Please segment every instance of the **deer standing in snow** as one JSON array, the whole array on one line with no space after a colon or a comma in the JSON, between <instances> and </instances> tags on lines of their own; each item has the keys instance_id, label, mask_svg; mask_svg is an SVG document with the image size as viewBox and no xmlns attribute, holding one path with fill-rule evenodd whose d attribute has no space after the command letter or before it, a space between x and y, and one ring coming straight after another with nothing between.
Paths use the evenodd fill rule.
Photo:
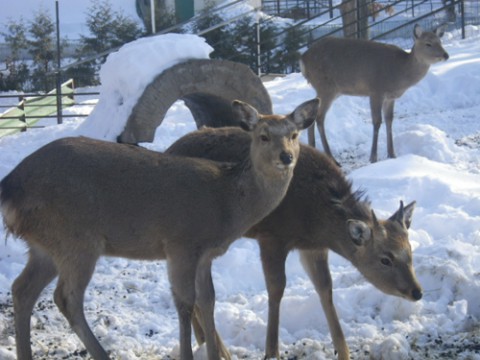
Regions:
<instances>
[{"instance_id":1,"label":"deer standing in snow","mask_svg":"<svg viewBox=\"0 0 480 360\"><path fill-rule=\"evenodd\" d=\"M211 274L211 261L226 251L229 245L275 208L286 193L299 152L298 132L313 123L318 109L318 98L301 104L289 116L262 115L249 105L236 100L232 105L252 144L242 160L235 164L218 163L203 159L184 158L158 153L134 146L119 144L79 137L56 140L28 156L0 182L0 204L6 229L28 243L29 259L23 271L13 283L12 290L18 360L31 360L30 319L34 305L42 290L58 275L58 281L54 296L55 302L94 360L110 359L88 326L83 309L84 292L93 274L99 256L114 256L144 260L166 259L172 291L180 322L180 355L182 360L192 359L191 338L191 317L195 303L204 325L209 360L220 360L222 345L216 334L213 315L215 297Z\"/></svg>"},{"instance_id":2,"label":"deer standing in snow","mask_svg":"<svg viewBox=\"0 0 480 360\"><path fill-rule=\"evenodd\" d=\"M349 360L349 352L333 302L332 281L328 265L328 254L331 250L346 258L374 285L383 292L416 302L422 298L422 290L416 278L412 262L412 252L408 237L408 229L411 223L415 202L400 207L389 219L377 219L368 201L362 198L361 193L352 191L351 186L338 166L326 155L309 146L301 145L301 150L290 186L285 197L277 208L265 218L246 232L247 237L255 238L259 242L261 259L269 298L269 308L266 343L266 358L280 358L278 344L280 303L286 285L285 264L288 253L295 249L299 251L302 263L320 297L339 360ZM192 156L222 161L239 161L249 149L251 139L238 128L207 128L191 133L172 144L166 153L187 156ZM193 323L198 343L202 343L205 337L200 313L196 312Z\"/></svg>"},{"instance_id":3,"label":"deer standing in snow","mask_svg":"<svg viewBox=\"0 0 480 360\"><path fill-rule=\"evenodd\" d=\"M378 135L382 120L382 111L386 123L388 158L395 158L392 131L392 126L395 100L402 96L406 90L420 81L427 73L431 65L443 60L447 60L449 56L442 46L440 39L444 33L444 27L439 27L433 32L424 32L420 26L416 25L413 32L414 36L414 45L409 53L393 45L358 39L326 37L315 42L301 57L300 64L303 75L313 87L321 101L319 112L316 120L324 151L333 158L325 133L325 116L333 102L340 95L368 96L370 100L370 106L373 125L373 139L370 158L371 162L377 162L377 151ZM309 131L309 144L315 146L314 126Z\"/></svg>"}]
</instances>

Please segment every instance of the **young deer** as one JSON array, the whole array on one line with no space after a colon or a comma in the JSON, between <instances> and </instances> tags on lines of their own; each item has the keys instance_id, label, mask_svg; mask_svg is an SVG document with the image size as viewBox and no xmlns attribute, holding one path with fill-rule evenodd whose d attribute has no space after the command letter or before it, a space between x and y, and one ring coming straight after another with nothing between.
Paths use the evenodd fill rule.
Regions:
<instances>
[{"instance_id":1,"label":"young deer","mask_svg":"<svg viewBox=\"0 0 480 360\"><path fill-rule=\"evenodd\" d=\"M447 60L449 56L442 46L440 40L444 33L443 26L432 32L424 32L418 24L414 28L414 46L409 53L395 46L371 41L345 38L327 37L315 42L302 56L300 62L302 72L304 76L316 91L317 95L321 100L321 104L317 118L317 125L319 130L324 151L333 158L326 136L324 125L326 113L335 99L342 94L347 95L366 96L370 97L370 105L373 124L373 139L370 158L371 162L377 162L377 150L378 134L382 121L382 109L387 128L387 145L389 158L395 158L392 133L392 125L394 113L394 103L406 90L420 81L426 74L431 65L442 60ZM309 131L309 144L315 146L314 126Z\"/></svg>"},{"instance_id":2,"label":"young deer","mask_svg":"<svg viewBox=\"0 0 480 360\"><path fill-rule=\"evenodd\" d=\"M261 115L250 105L235 100L233 107L252 144L238 164L224 164L202 159L185 158L162 154L137 147L83 138L65 138L48 144L23 160L0 184L1 211L8 231L25 240L29 247L29 262L12 287L18 360L32 360L30 344L30 318L33 307L41 291L58 275L59 279L54 296L55 302L92 357L97 360L104 360L109 358L87 324L83 310L84 293L99 257L105 255L147 260L166 259L172 291L180 322L180 355L183 360L192 359L191 338L191 317L194 304L198 307L204 326L209 359L220 359L219 338L215 340L214 309L214 290L211 275L211 260L225 252L229 244L274 209L285 195L293 173L299 151L298 132L312 124L318 109L318 98L304 103L287 116Z\"/></svg>"},{"instance_id":3,"label":"young deer","mask_svg":"<svg viewBox=\"0 0 480 360\"><path fill-rule=\"evenodd\" d=\"M374 285L385 293L416 301L422 298L422 290L416 278L412 263L412 253L407 231L410 226L415 203L400 207L388 220L378 220L367 201L361 199L361 192L352 192L351 185L331 158L311 147L302 145L292 181L285 197L273 212L246 232L247 236L258 240L269 299L269 311L266 344L266 358L279 358L278 343L279 313L280 303L286 283L285 264L288 253L294 249L299 250L302 262L319 296L328 322L334 345L340 360L349 360L349 351L334 307L332 295L332 281L328 266L328 251L332 250L346 258ZM192 133L173 144L166 152L172 154L194 156L221 161L239 161L248 150L250 139L237 128L205 129ZM200 316L193 323L198 342L203 342L202 320Z\"/></svg>"}]
</instances>

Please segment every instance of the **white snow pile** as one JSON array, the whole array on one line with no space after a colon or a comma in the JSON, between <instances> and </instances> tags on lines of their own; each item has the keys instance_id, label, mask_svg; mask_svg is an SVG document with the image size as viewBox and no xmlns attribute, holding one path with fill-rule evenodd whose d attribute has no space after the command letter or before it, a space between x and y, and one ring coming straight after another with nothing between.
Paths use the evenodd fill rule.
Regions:
<instances>
[{"instance_id":1,"label":"white snow pile","mask_svg":"<svg viewBox=\"0 0 480 360\"><path fill-rule=\"evenodd\" d=\"M444 44L451 57L448 61L434 65L420 83L408 90L396 104L393 136L398 158L386 160L386 134L383 126L379 140L379 163L368 163L372 133L368 99L344 96L336 100L327 116L326 128L332 150L355 187L366 190L378 217L385 218L397 210L400 201L418 201L409 233L414 255L414 266L425 296L415 303L384 294L367 282L349 262L334 254L329 258L334 285L334 301L353 359L395 360L400 359L480 359L480 28L469 25L467 39L462 40L457 32L447 34ZM115 360L163 359L178 356L178 321L171 295L164 261L134 261L105 257L99 261L85 298L85 312L92 329ZM110 56L102 72L101 98L88 119L71 118L63 124L29 131L0 139L0 178L6 175L27 155L53 139L80 134L111 140L118 134L138 96L160 71L190 56L207 57L211 50L201 38L177 36L164 39L148 38L128 45ZM215 315L217 327L234 358L262 359L265 340L268 303L256 241L243 238L234 243L225 255L214 260L213 273L217 301ZM280 331L280 351L285 359L335 359L327 323L315 291L293 251L287 259L287 286L281 308ZM50 284L41 296L32 316L32 345L35 359L88 359L83 346L51 300L55 284ZM23 241L10 238L0 244L0 360L15 360L15 344L11 285L27 261ZM299 104L315 96L313 89L299 73L265 83L277 113L289 113ZM187 108L179 100L170 110L149 147L162 150L178 137L196 128ZM196 359L205 359L205 350L203 346L195 352ZM0 238L5 238L5 232L0 229Z\"/></svg>"},{"instance_id":2,"label":"white snow pile","mask_svg":"<svg viewBox=\"0 0 480 360\"><path fill-rule=\"evenodd\" d=\"M195 35L183 34L167 34L163 35L138 39L121 47L118 52L111 53L100 70L101 92L99 102L87 120L77 129L82 135L105 140L115 140L124 128L130 113L145 89L155 78L165 70L176 64L191 59L208 59L213 49L204 39Z\"/></svg>"}]
</instances>

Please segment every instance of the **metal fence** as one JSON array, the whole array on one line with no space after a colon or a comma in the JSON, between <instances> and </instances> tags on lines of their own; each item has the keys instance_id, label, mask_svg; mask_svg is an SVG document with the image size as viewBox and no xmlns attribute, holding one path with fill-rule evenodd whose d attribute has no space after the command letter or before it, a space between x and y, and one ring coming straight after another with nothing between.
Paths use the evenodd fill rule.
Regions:
<instances>
[{"instance_id":1,"label":"metal fence","mask_svg":"<svg viewBox=\"0 0 480 360\"><path fill-rule=\"evenodd\" d=\"M350 36L395 43L400 46L407 47L411 45L413 25L418 24L427 29L433 29L441 25L447 25L447 31L460 30L457 35L462 38L466 37L465 29L467 25L480 25L480 6L478 0L380 0L367 2L358 0L351 0L352 5L350 9L342 8L346 2L333 6L328 0L266 0L264 4L264 11L270 11L272 15L281 14L288 14L287 8L303 6L317 11L311 11L309 16L305 15L300 19L296 19L292 25L281 30L274 39L280 50L284 44L284 40L289 32L295 31L296 36L302 38L294 49L289 47L288 51L302 51L308 47L310 43L325 36ZM260 51L258 55L261 59L260 63L261 69L269 69L271 57L265 56L262 50L265 39L259 39L259 45ZM358 10L364 4L368 4L368 10L362 13ZM352 20L345 21L349 14ZM261 21L270 21L268 18ZM288 74L288 69L284 72Z\"/></svg>"},{"instance_id":2,"label":"metal fence","mask_svg":"<svg viewBox=\"0 0 480 360\"><path fill-rule=\"evenodd\" d=\"M45 119L55 119L58 124L62 123L64 118L71 117L85 117L89 115L88 113L78 113L73 115L63 114L63 109L75 105L83 105L76 99L87 96L98 96L99 92L75 91L73 80L71 79L61 84L61 92L54 90L47 93L34 93L0 94L0 137L29 129L44 127L43 125L38 125L39 121Z\"/></svg>"}]
</instances>

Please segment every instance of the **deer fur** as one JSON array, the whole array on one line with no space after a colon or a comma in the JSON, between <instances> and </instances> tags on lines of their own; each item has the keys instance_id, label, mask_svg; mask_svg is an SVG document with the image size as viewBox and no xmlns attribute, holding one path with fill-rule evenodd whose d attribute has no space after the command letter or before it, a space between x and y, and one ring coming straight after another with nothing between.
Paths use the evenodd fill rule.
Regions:
<instances>
[{"instance_id":1,"label":"deer fur","mask_svg":"<svg viewBox=\"0 0 480 360\"><path fill-rule=\"evenodd\" d=\"M7 230L26 241L29 248L29 262L12 286L18 360L32 360L30 344L30 318L33 307L42 290L58 275L59 279L54 296L55 302L94 360L105 360L109 357L88 326L83 310L84 293L99 257L104 255L146 260L166 259L169 278L180 324L180 356L182 360L192 359L191 338L191 316L195 303L202 318L209 360L221 357L219 339L215 339L214 310L214 290L211 275L211 260L225 252L228 246L277 206L286 193L299 152L298 132L312 124L318 109L318 98L304 103L287 116L259 114L252 106L236 100L232 106L252 144L237 164L219 163L204 159L186 158L162 154L138 147L83 138L67 138L54 141L25 158L0 184L1 208Z\"/></svg>"},{"instance_id":2,"label":"deer fur","mask_svg":"<svg viewBox=\"0 0 480 360\"><path fill-rule=\"evenodd\" d=\"M273 212L245 233L258 241L269 299L269 310L266 343L266 358L280 358L278 348L279 310L286 282L285 263L288 253L293 249L299 250L302 263L320 297L321 303L327 318L334 345L340 360L349 360L349 351L333 304L332 281L328 266L328 251L332 250L348 260L374 285L383 292L409 300L416 301L422 298L422 290L416 278L412 263L412 252L408 237L415 202L400 207L390 218L383 220L377 219L367 200L363 198L361 192L352 192L351 184L331 158L311 147L302 145L292 181L285 197ZM237 128L227 128L211 129L207 128L189 134L173 144L166 152L170 154L199 157L221 161L238 161L249 148L250 139ZM194 326L198 342L204 338L201 319L195 319Z\"/></svg>"},{"instance_id":3,"label":"deer fur","mask_svg":"<svg viewBox=\"0 0 480 360\"><path fill-rule=\"evenodd\" d=\"M325 37L315 42L301 57L300 64L303 75L313 87L321 101L319 112L316 120L324 151L333 158L326 136L324 123L326 114L335 99L341 95L366 96L370 98L370 105L373 124L373 138L370 158L371 162L377 162L377 151L378 135L382 120L382 111L386 124L388 157L394 159L395 155L392 134L392 127L395 100L402 96L407 89L416 84L426 75L431 65L438 62L449 58L448 54L443 48L440 41L445 29L441 26L433 32L424 32L420 26L416 25L413 32L414 36L414 45L409 53L395 46L367 40L330 37ZM314 126L309 131L309 144L315 146Z\"/></svg>"}]
</instances>

